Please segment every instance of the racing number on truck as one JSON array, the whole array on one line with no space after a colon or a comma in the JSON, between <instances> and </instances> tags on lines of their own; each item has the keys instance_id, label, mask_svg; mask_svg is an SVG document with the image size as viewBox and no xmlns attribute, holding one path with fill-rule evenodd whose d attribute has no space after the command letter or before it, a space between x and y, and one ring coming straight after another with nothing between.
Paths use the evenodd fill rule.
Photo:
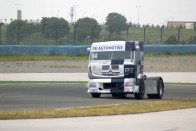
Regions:
<instances>
[{"instance_id":1,"label":"racing number on truck","mask_svg":"<svg viewBox=\"0 0 196 131\"><path fill-rule=\"evenodd\" d=\"M136 72L135 68L136 69L134 65L124 65L124 72L125 78L135 78L135 70Z\"/></svg>"}]
</instances>

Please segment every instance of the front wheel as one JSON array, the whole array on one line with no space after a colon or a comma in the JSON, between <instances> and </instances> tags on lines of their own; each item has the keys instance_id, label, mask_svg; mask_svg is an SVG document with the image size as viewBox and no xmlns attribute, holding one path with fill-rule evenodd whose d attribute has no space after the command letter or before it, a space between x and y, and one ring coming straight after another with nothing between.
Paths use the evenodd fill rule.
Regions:
<instances>
[{"instance_id":1,"label":"front wheel","mask_svg":"<svg viewBox=\"0 0 196 131\"><path fill-rule=\"evenodd\" d=\"M101 94L99 93L91 93L91 96L94 98L100 98Z\"/></svg>"},{"instance_id":2,"label":"front wheel","mask_svg":"<svg viewBox=\"0 0 196 131\"><path fill-rule=\"evenodd\" d=\"M144 80L140 80L139 87L139 93L135 93L134 96L135 94L135 99L140 99L140 100L144 98L145 90Z\"/></svg>"}]
</instances>

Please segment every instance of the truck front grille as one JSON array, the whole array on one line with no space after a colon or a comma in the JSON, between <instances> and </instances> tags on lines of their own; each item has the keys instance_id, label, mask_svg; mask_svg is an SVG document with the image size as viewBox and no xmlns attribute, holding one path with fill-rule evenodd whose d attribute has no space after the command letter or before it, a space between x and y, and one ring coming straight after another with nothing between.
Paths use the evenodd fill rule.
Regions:
<instances>
[{"instance_id":1,"label":"truck front grille","mask_svg":"<svg viewBox=\"0 0 196 131\"><path fill-rule=\"evenodd\" d=\"M119 65L111 65L111 69L114 70L119 70ZM102 68L102 70L109 70L110 69L110 65L103 65Z\"/></svg>"},{"instance_id":2,"label":"truck front grille","mask_svg":"<svg viewBox=\"0 0 196 131\"><path fill-rule=\"evenodd\" d=\"M103 65L102 68L102 70L109 70L109 65Z\"/></svg>"},{"instance_id":3,"label":"truck front grille","mask_svg":"<svg viewBox=\"0 0 196 131\"><path fill-rule=\"evenodd\" d=\"M111 66L113 70L119 70L119 65L113 65Z\"/></svg>"},{"instance_id":4,"label":"truck front grille","mask_svg":"<svg viewBox=\"0 0 196 131\"><path fill-rule=\"evenodd\" d=\"M117 76L121 73L119 72L102 72L102 75L105 76Z\"/></svg>"},{"instance_id":5,"label":"truck front grille","mask_svg":"<svg viewBox=\"0 0 196 131\"><path fill-rule=\"evenodd\" d=\"M112 89L119 88L123 88L124 86L122 82L118 83L104 83L103 86L104 89Z\"/></svg>"}]
</instances>

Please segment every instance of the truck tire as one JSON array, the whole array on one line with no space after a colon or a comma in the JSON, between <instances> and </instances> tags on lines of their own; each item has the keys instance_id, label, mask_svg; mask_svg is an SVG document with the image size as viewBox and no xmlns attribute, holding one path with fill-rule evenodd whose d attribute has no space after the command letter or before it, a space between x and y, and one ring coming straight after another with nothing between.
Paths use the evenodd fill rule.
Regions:
<instances>
[{"instance_id":1,"label":"truck tire","mask_svg":"<svg viewBox=\"0 0 196 131\"><path fill-rule=\"evenodd\" d=\"M164 84L162 78L160 78L157 82L157 94L147 94L148 98L151 99L162 99L164 91Z\"/></svg>"},{"instance_id":2,"label":"truck tire","mask_svg":"<svg viewBox=\"0 0 196 131\"><path fill-rule=\"evenodd\" d=\"M144 98L145 90L144 80L140 80L139 87L139 93L135 93L135 95L134 93L135 99L139 99L140 100Z\"/></svg>"},{"instance_id":3,"label":"truck tire","mask_svg":"<svg viewBox=\"0 0 196 131\"><path fill-rule=\"evenodd\" d=\"M162 99L164 91L164 84L162 79L159 79L157 87L157 91L158 91L156 95L155 96L156 99Z\"/></svg>"},{"instance_id":4,"label":"truck tire","mask_svg":"<svg viewBox=\"0 0 196 131\"><path fill-rule=\"evenodd\" d=\"M100 98L101 94L99 93L91 93L91 96L94 98Z\"/></svg>"}]
</instances>

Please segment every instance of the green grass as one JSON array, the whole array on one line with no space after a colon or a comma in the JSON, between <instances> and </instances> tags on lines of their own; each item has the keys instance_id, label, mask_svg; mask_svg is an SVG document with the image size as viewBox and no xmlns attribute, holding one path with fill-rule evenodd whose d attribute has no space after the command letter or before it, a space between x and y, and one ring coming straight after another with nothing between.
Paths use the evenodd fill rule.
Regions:
<instances>
[{"instance_id":1,"label":"green grass","mask_svg":"<svg viewBox=\"0 0 196 131\"><path fill-rule=\"evenodd\" d=\"M175 35L177 39L178 32L178 28L174 29L170 28L165 28L163 29L163 33L162 42L161 41L161 29L159 28L146 27L146 42L144 43L151 44L159 44L164 42L165 41L172 35ZM132 27L131 28L130 26L129 31L128 41L143 41L144 39L144 28ZM42 32L38 32L26 37L24 41L21 41L21 43L26 44L35 44L39 43L41 44L43 40L42 36L40 33ZM194 31L194 29L181 29L180 32L180 41L183 43L188 43L190 38L194 36L196 36L196 34ZM101 25L102 29L99 36L99 41L102 41L109 40L109 31L107 31L104 25ZM3 25L2 28L2 42L4 43L7 41L6 36L6 30L8 25ZM44 39L45 42L44 43L48 45L55 44L55 40L53 39ZM122 31L120 35L121 38L122 36L122 39L127 40L127 36L126 31ZM67 41L72 43L72 41L73 41L71 37L70 38L68 37ZM73 26L71 26L71 29L69 35L73 33ZM82 43L84 44L84 40ZM111 35L114 36L114 34ZM91 33L90 31L89 33Z\"/></svg>"},{"instance_id":2,"label":"green grass","mask_svg":"<svg viewBox=\"0 0 196 131\"><path fill-rule=\"evenodd\" d=\"M183 109L192 108L196 108L196 99L186 99L188 100L182 99L184 100L155 100L141 101L128 103L124 104L114 105L96 106L79 108L64 109L54 110L43 110L31 111L11 112L1 112L0 114L0 118L1 120L12 119L34 119L53 118L58 118L77 117L82 117L99 116L118 115L123 115L132 114L143 113L154 112L172 110ZM88 99L92 99L94 98L90 98Z\"/></svg>"},{"instance_id":3,"label":"green grass","mask_svg":"<svg viewBox=\"0 0 196 131\"><path fill-rule=\"evenodd\" d=\"M42 60L47 61L57 61L72 60L88 60L88 57L83 57L79 56L77 57L71 56L55 55L54 56L50 55L23 55L21 56L0 56L0 61L44 61Z\"/></svg>"},{"instance_id":4,"label":"green grass","mask_svg":"<svg viewBox=\"0 0 196 131\"><path fill-rule=\"evenodd\" d=\"M146 30L146 37L145 35L146 42L144 43L151 44L157 44L161 43L161 29L159 28L153 28L147 27ZM129 28L129 35L128 40L136 41L140 41L144 39L144 30L143 28L131 27L133 28ZM193 36L196 36L196 34L193 29L181 29L180 40L182 42L188 43L189 39ZM162 42L166 41L170 36L175 35L177 39L178 31L178 29L166 28L164 28L163 31ZM127 37L126 35L126 31L124 31L123 33L122 31L122 35L125 39Z\"/></svg>"},{"instance_id":5,"label":"green grass","mask_svg":"<svg viewBox=\"0 0 196 131\"><path fill-rule=\"evenodd\" d=\"M159 28L155 28L147 27L146 30L145 43L148 44L160 44L162 43L166 41L169 37L173 35L177 37L178 33L178 29L166 28L163 29L163 31L162 42L161 41L161 29ZM144 28L132 27L130 27L128 33L128 41L143 41L144 39ZM180 38L180 42L183 42L188 43L190 38L193 36L196 36L196 34L193 29L181 29ZM101 31L100 35L103 41L109 36L109 32L105 30L105 28ZM122 31L120 37L121 35L122 39L127 40L127 31ZM113 33L112 36L114 35Z\"/></svg>"}]
</instances>

